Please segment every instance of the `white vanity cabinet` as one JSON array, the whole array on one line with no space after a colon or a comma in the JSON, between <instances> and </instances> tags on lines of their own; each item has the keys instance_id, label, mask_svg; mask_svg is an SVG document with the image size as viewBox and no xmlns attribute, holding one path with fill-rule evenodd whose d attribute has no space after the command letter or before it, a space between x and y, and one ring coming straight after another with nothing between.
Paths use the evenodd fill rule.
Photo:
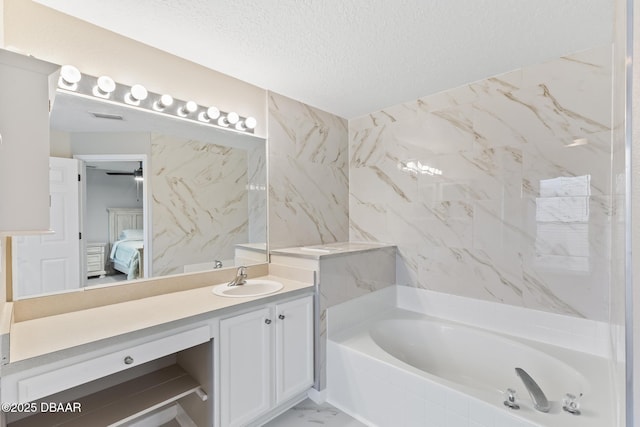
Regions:
<instances>
[{"instance_id":1,"label":"white vanity cabinet","mask_svg":"<svg viewBox=\"0 0 640 427\"><path fill-rule=\"evenodd\" d=\"M0 49L0 193L2 200L0 204L0 234L26 234L34 232L46 232L49 228L49 103L49 78L57 70L58 66L26 56Z\"/></svg>"},{"instance_id":2,"label":"white vanity cabinet","mask_svg":"<svg viewBox=\"0 0 640 427\"><path fill-rule=\"evenodd\" d=\"M246 426L264 414L306 391L313 383L313 296L311 295L284 302L271 304L247 313L220 320L220 395L220 427Z\"/></svg>"},{"instance_id":3,"label":"white vanity cabinet","mask_svg":"<svg viewBox=\"0 0 640 427\"><path fill-rule=\"evenodd\" d=\"M36 414L22 418L19 413L10 414L8 427L31 427L52 425L52 415L46 411L36 413L47 402L72 402L67 407L77 406L78 410L58 414L56 424L74 426L105 425L123 425L152 415L158 408L167 408L192 398L190 409L194 408L193 402L203 402L195 416L205 421L203 425L211 425L209 414L212 410L207 402L206 381L199 382L193 378L212 376L211 369L206 369L208 359L205 353L210 352L211 327L208 323L169 331L107 347L81 355L41 365L22 371L2 376L2 402L14 404L16 408L28 408L28 412Z\"/></svg>"}]
</instances>

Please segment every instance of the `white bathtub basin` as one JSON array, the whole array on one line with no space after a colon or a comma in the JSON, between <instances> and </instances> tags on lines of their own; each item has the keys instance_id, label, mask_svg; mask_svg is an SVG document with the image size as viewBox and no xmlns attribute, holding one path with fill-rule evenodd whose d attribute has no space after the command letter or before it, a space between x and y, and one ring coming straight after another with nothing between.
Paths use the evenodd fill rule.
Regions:
<instances>
[{"instance_id":1,"label":"white bathtub basin","mask_svg":"<svg viewBox=\"0 0 640 427\"><path fill-rule=\"evenodd\" d=\"M526 335L509 335L393 306L389 301L401 292L381 290L329 309L328 314L327 382L328 402L368 424L383 426L449 426L449 417L458 425L476 425L486 427L601 427L619 425L614 413L616 397L611 388L610 363L603 357L535 340ZM536 381L552 405L548 413L536 410L524 384L514 370L521 367ZM575 416L562 410L562 400L567 393L580 395L581 415ZM503 404L507 387L517 390L520 410L511 410ZM484 312L484 304L472 305L478 317L496 315ZM534 332L541 319L538 315L532 325ZM363 319L362 311L375 313ZM528 312L522 315L530 320L534 314ZM461 308L469 309L469 302L465 300ZM419 303L411 307L422 308Z\"/></svg>"},{"instance_id":2,"label":"white bathtub basin","mask_svg":"<svg viewBox=\"0 0 640 427\"><path fill-rule=\"evenodd\" d=\"M481 390L503 392L509 387L519 390L522 398L527 397L524 387L514 371L516 367L524 369L538 384L550 400L559 400L567 391L577 395L590 392L589 383L583 375L567 364L538 350L506 338L461 326L426 320L390 319L375 323L370 330L371 337L378 346L394 357L418 369L456 383Z\"/></svg>"}]
</instances>

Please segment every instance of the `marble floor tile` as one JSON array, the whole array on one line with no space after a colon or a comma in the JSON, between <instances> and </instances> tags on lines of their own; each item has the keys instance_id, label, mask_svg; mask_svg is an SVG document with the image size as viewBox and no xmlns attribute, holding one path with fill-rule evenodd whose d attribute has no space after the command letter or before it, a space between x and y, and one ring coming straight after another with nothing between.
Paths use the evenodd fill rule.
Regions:
<instances>
[{"instance_id":1,"label":"marble floor tile","mask_svg":"<svg viewBox=\"0 0 640 427\"><path fill-rule=\"evenodd\" d=\"M317 405L313 401L306 399L291 409L282 414L265 425L265 427L295 427L308 426L343 427L360 427L365 425L334 407L328 404Z\"/></svg>"}]
</instances>

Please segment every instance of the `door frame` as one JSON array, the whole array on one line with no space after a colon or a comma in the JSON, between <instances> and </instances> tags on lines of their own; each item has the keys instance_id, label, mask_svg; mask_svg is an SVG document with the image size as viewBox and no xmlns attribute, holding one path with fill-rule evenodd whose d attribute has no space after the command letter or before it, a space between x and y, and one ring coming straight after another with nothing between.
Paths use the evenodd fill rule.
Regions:
<instances>
[{"instance_id":1,"label":"door frame","mask_svg":"<svg viewBox=\"0 0 640 427\"><path fill-rule=\"evenodd\" d=\"M89 155L79 154L73 157L82 161L81 173L83 177L81 185L80 204L81 204L80 215L80 227L84 236L87 235L84 226L86 214L86 173L85 162L100 162L131 161L142 162L142 166L144 173L144 178L142 182L143 216L143 233L144 243L143 278L152 277L151 272L151 263L153 258L151 240L152 233L151 226L151 205L149 202L149 191L151 187L149 183L149 163L147 154L93 154ZM81 246L83 273L86 282L86 239L82 238ZM108 259L109 254L105 252L105 258Z\"/></svg>"}]
</instances>

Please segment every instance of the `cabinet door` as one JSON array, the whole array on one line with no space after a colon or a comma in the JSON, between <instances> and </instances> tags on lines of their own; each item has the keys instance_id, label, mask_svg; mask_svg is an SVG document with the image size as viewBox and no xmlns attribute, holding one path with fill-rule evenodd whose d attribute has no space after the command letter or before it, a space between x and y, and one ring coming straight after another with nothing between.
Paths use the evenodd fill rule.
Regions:
<instances>
[{"instance_id":1,"label":"cabinet door","mask_svg":"<svg viewBox=\"0 0 640 427\"><path fill-rule=\"evenodd\" d=\"M282 403L309 388L314 382L313 367L313 297L309 296L300 299L276 305L276 320L277 324L276 333L276 404Z\"/></svg>"},{"instance_id":2,"label":"cabinet door","mask_svg":"<svg viewBox=\"0 0 640 427\"><path fill-rule=\"evenodd\" d=\"M220 413L222 426L241 426L270 409L272 405L272 369L273 364L272 347L274 320L271 316L272 311L267 307L249 313L221 320L220 327Z\"/></svg>"},{"instance_id":3,"label":"cabinet door","mask_svg":"<svg viewBox=\"0 0 640 427\"><path fill-rule=\"evenodd\" d=\"M0 231L10 231L19 234L35 231L43 232L49 229L49 105L48 98L49 92L48 77L57 67L51 64L11 52L0 50L0 192L2 199L0 206Z\"/></svg>"}]
</instances>

